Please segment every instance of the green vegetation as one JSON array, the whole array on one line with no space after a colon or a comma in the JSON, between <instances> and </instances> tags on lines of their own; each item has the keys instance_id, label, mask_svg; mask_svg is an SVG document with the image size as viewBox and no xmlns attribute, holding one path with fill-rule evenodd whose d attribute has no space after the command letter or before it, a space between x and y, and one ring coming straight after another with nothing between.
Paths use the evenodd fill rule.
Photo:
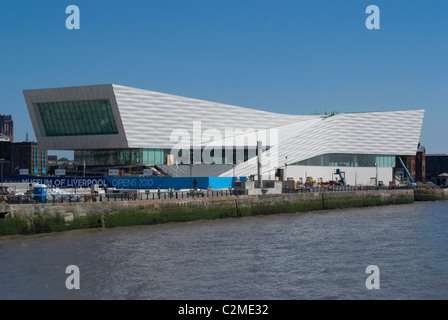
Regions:
<instances>
[{"instance_id":1,"label":"green vegetation","mask_svg":"<svg viewBox=\"0 0 448 320\"><path fill-rule=\"evenodd\" d=\"M447 198L443 195L445 194L429 194L421 193L417 193L414 195L415 201L433 201L444 200Z\"/></svg>"},{"instance_id":2,"label":"green vegetation","mask_svg":"<svg viewBox=\"0 0 448 320\"><path fill-rule=\"evenodd\" d=\"M31 217L20 216L18 217L8 217L0 220L0 235L27 234L35 234L53 232L58 232L79 229L97 228L102 226L101 215L90 215L77 218L69 222L65 222L63 218L59 217L55 217L48 215L41 215L43 216Z\"/></svg>"},{"instance_id":3,"label":"green vegetation","mask_svg":"<svg viewBox=\"0 0 448 320\"><path fill-rule=\"evenodd\" d=\"M0 220L0 235L25 234L30 234L65 231L77 229L98 228L104 227L109 228L138 225L151 225L172 222L183 222L207 219L237 218L241 217L287 213L308 212L333 209L339 209L372 206L379 206L391 204L401 204L412 203L415 199L403 196L393 196L385 198L377 197L350 198L340 199L326 199L322 196L307 200L293 198L264 202L263 198L252 200L237 199L234 203L227 201L213 205L192 202L187 204L179 205L173 204L138 206L134 209L122 210L103 215L99 214L91 214L79 217L75 216L71 221L67 221L60 215L43 215L6 217ZM421 194L418 198L428 200L439 200L435 195Z\"/></svg>"},{"instance_id":4,"label":"green vegetation","mask_svg":"<svg viewBox=\"0 0 448 320\"><path fill-rule=\"evenodd\" d=\"M364 200L364 199L336 199L333 199L329 200L325 200L323 205L324 209L340 209L345 208L362 207L367 206L367 205Z\"/></svg>"}]
</instances>

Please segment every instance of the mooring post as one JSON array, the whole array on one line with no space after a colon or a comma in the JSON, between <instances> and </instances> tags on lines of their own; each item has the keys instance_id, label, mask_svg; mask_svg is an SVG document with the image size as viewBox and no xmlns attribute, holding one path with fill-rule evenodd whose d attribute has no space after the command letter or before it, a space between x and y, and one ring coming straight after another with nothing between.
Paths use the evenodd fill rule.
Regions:
<instances>
[{"instance_id":1,"label":"mooring post","mask_svg":"<svg viewBox=\"0 0 448 320\"><path fill-rule=\"evenodd\" d=\"M259 187L262 188L262 143L261 141L257 141L257 161L258 173L258 177Z\"/></svg>"}]
</instances>

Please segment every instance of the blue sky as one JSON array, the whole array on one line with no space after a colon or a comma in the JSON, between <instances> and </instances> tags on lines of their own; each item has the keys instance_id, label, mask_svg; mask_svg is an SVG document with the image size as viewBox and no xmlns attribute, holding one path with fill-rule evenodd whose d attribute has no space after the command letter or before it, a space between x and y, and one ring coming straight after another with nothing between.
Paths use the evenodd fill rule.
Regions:
<instances>
[{"instance_id":1,"label":"blue sky","mask_svg":"<svg viewBox=\"0 0 448 320\"><path fill-rule=\"evenodd\" d=\"M428 153L448 153L447 125L448 121L448 1L376 0L309 0L140 0L117 1L111 0L56 0L22 1L0 1L0 113L13 115L15 127L15 141L23 141L27 131L31 139L35 139L22 91L27 89L111 83L275 112L294 114L422 109L426 110L421 139ZM376 5L380 8L381 30L368 30L365 26L367 5ZM67 30L65 8L72 3L80 8L80 30Z\"/></svg>"}]
</instances>

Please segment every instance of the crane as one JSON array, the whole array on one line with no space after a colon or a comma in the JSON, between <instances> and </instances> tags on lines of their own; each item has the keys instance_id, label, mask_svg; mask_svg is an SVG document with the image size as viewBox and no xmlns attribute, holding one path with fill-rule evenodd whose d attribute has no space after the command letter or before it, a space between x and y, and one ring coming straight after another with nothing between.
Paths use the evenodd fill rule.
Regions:
<instances>
[{"instance_id":1,"label":"crane","mask_svg":"<svg viewBox=\"0 0 448 320\"><path fill-rule=\"evenodd\" d=\"M399 155L398 158L402 165L410 180L412 185L416 185L416 184L409 172L403 161Z\"/></svg>"},{"instance_id":2,"label":"crane","mask_svg":"<svg viewBox=\"0 0 448 320\"><path fill-rule=\"evenodd\" d=\"M336 172L334 172L340 176L340 181L342 186L346 186L345 185L346 182L344 177L343 177L341 172L340 169L336 169Z\"/></svg>"}]
</instances>

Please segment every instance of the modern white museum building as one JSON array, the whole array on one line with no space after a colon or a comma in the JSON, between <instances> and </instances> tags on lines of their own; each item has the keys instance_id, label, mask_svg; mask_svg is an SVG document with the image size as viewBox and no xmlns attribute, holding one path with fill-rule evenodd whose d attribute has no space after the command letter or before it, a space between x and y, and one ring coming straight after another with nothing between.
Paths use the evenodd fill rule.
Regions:
<instances>
[{"instance_id":1,"label":"modern white museum building","mask_svg":"<svg viewBox=\"0 0 448 320\"><path fill-rule=\"evenodd\" d=\"M40 146L49 150L74 150L75 163L81 163L105 173L108 168L130 168L156 167L173 176L191 175L198 176L257 176L258 164L257 142L261 142L261 168L263 179L291 178L297 181L311 176L316 180L328 181L336 179L335 170L340 169L349 185L371 185L381 181L386 185L395 179L396 155L415 155L418 147L425 110L417 110L309 115L287 115L189 98L112 84L100 85L29 90L23 91L37 140Z\"/></svg>"}]
</instances>

